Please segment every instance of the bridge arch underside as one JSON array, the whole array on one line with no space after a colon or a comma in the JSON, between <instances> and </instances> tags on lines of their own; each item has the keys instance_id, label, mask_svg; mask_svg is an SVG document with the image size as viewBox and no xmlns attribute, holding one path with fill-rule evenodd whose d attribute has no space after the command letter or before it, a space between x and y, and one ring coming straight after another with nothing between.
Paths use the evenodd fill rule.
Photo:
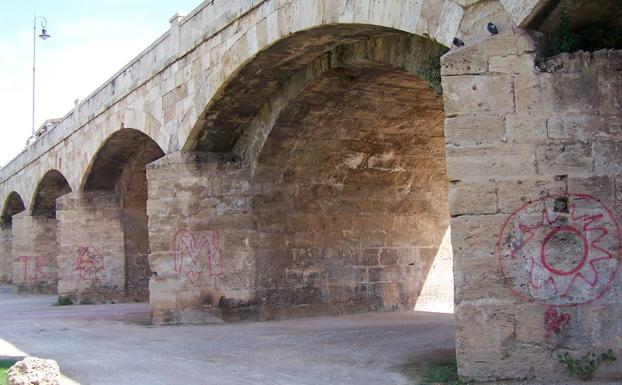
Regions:
<instances>
[{"instance_id":1,"label":"bridge arch underside","mask_svg":"<svg viewBox=\"0 0 622 385\"><path fill-rule=\"evenodd\" d=\"M57 231L58 225L56 205L58 199L72 191L67 179L60 171L53 169L45 173L38 182L31 202L30 215L25 210L22 214L14 216L11 231L11 245L12 251L11 266L12 282L19 291L30 292L56 293L58 281L58 246Z\"/></svg>"},{"instance_id":2,"label":"bridge arch underside","mask_svg":"<svg viewBox=\"0 0 622 385\"><path fill-rule=\"evenodd\" d=\"M35 194L32 211L32 215L39 217L56 218L56 199L72 191L69 184L63 175L58 170L52 170L46 173L38 185Z\"/></svg>"},{"instance_id":3,"label":"bridge arch underside","mask_svg":"<svg viewBox=\"0 0 622 385\"><path fill-rule=\"evenodd\" d=\"M449 225L443 127L444 117L442 100L423 80L403 70L381 65L346 65L327 71L322 77L311 82L284 108L265 142L252 177L252 208L260 242L255 249L255 293L267 310L267 317L274 317L302 313L346 313L364 311L410 310L414 308L435 258L451 261L449 248L439 248ZM445 294L452 291L452 276L446 276Z\"/></svg>"},{"instance_id":4,"label":"bridge arch underside","mask_svg":"<svg viewBox=\"0 0 622 385\"><path fill-rule=\"evenodd\" d=\"M151 273L148 260L149 250L148 219L146 213L147 194L146 175L146 165L163 156L163 151L152 139L138 130L125 128L112 134L99 150L90 165L82 183L81 191L70 195L59 205L60 223L59 234L63 258L61 281L58 288L61 295L82 302L94 302L109 300L144 301L148 299L148 283Z\"/></svg>"},{"instance_id":5,"label":"bridge arch underside","mask_svg":"<svg viewBox=\"0 0 622 385\"><path fill-rule=\"evenodd\" d=\"M13 217L21 212L25 211L25 206L21 197L18 193L13 191L9 195L4 203L2 210L2 214L0 218L1 224L0 237L0 283L12 283L12 267L13 255L12 250L13 230L12 232Z\"/></svg>"},{"instance_id":6,"label":"bridge arch underside","mask_svg":"<svg viewBox=\"0 0 622 385\"><path fill-rule=\"evenodd\" d=\"M150 286L155 322L203 322L215 312L227 319L251 318L270 319L304 315L414 309L420 297L429 303L437 299L445 309L452 306L451 250L448 240L447 176L445 170L442 98L440 94L440 57L447 49L426 39L372 26L331 26L296 34L262 52L235 75L206 110L182 152L148 166L150 236L154 273ZM449 265L435 283L437 297L420 295L435 259ZM190 197L190 203L161 198L159 192L169 191L174 184L177 196Z\"/></svg>"},{"instance_id":7,"label":"bridge arch underside","mask_svg":"<svg viewBox=\"0 0 622 385\"><path fill-rule=\"evenodd\" d=\"M15 192L11 192L7 198L4 204L1 219L3 227L10 227L12 223L13 216L25 210L25 206L23 200L19 194Z\"/></svg>"}]
</instances>

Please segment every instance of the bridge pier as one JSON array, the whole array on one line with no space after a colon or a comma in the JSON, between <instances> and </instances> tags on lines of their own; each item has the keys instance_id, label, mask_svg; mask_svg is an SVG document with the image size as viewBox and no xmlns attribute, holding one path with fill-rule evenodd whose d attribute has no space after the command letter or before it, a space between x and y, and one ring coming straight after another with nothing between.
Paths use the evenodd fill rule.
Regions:
<instances>
[{"instance_id":1,"label":"bridge pier","mask_svg":"<svg viewBox=\"0 0 622 385\"><path fill-rule=\"evenodd\" d=\"M146 166L149 195L147 210L149 218L150 264L153 274L150 281L150 301L153 308L154 323L199 323L220 321L222 306L227 304L246 309L253 308L253 293L252 288L255 272L252 248L256 238L250 205L250 195L249 168L229 155L176 152ZM225 314L225 317L235 317L235 314Z\"/></svg>"},{"instance_id":2,"label":"bridge pier","mask_svg":"<svg viewBox=\"0 0 622 385\"><path fill-rule=\"evenodd\" d=\"M55 218L50 218L43 216L32 216L25 212L13 216L12 224L12 234L10 246L12 250L12 282L18 291L38 293L55 293L58 277L56 260L58 247L56 240L57 223Z\"/></svg>"},{"instance_id":3,"label":"bridge pier","mask_svg":"<svg viewBox=\"0 0 622 385\"><path fill-rule=\"evenodd\" d=\"M12 263L13 259L12 250L12 225L4 223L0 228L0 283L12 283Z\"/></svg>"},{"instance_id":4,"label":"bridge pier","mask_svg":"<svg viewBox=\"0 0 622 385\"><path fill-rule=\"evenodd\" d=\"M71 298L74 302L88 303L106 301L124 301L126 292L125 279L124 237L122 222L122 209L119 195L112 191L72 192L57 200L58 235L59 251L58 258L59 274L58 293L60 297Z\"/></svg>"},{"instance_id":5,"label":"bridge pier","mask_svg":"<svg viewBox=\"0 0 622 385\"><path fill-rule=\"evenodd\" d=\"M436 259L447 262L435 287L455 302L457 359L460 374L477 380L568 379L557 357L564 352L576 358L592 352L620 351L622 331L621 283L622 137L620 49L543 57L540 34L516 28L558 19L543 1L391 1L264 0L239 8L224 1L208 2L186 19L175 18L170 31L1 171L0 192L5 199L0 253L11 256L1 266L37 272L37 259L52 249L52 222L16 215L27 207L52 217L55 200L72 186L83 191L58 200L59 293L80 302L141 299L148 283L154 323L203 323L242 318L271 319L312 314L402 310L418 306ZM620 378L621 360L598 369L600 378ZM59 168L35 189L34 180L45 180L44 170ZM490 36L486 23L493 21L501 33ZM465 46L451 46L456 36Z\"/></svg>"}]
</instances>

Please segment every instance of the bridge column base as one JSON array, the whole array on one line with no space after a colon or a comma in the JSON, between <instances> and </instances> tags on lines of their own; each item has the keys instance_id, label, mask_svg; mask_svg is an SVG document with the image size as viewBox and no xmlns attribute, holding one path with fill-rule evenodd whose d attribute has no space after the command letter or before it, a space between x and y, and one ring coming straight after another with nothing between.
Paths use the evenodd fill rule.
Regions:
<instances>
[{"instance_id":1,"label":"bridge column base","mask_svg":"<svg viewBox=\"0 0 622 385\"><path fill-rule=\"evenodd\" d=\"M12 282L19 292L42 293L55 293L58 279L57 266L56 260L58 247L56 239L57 222L55 218L32 216L24 212L13 217L12 228Z\"/></svg>"},{"instance_id":2,"label":"bridge column base","mask_svg":"<svg viewBox=\"0 0 622 385\"><path fill-rule=\"evenodd\" d=\"M110 191L88 191L68 194L57 200L58 235L59 247L58 263L59 267L59 277L58 292L60 297L71 299L75 303L97 303L107 301L125 301L125 263L124 236L122 220L123 212L119 195Z\"/></svg>"},{"instance_id":3,"label":"bridge column base","mask_svg":"<svg viewBox=\"0 0 622 385\"><path fill-rule=\"evenodd\" d=\"M12 262L13 258L12 251L12 225L3 225L0 229L0 283L11 283L12 271Z\"/></svg>"},{"instance_id":4,"label":"bridge column base","mask_svg":"<svg viewBox=\"0 0 622 385\"><path fill-rule=\"evenodd\" d=\"M149 196L147 211L149 216L150 266L153 274L150 281L150 302L153 308L153 323L206 323L221 322L221 318L236 317L250 318L244 313L256 313L251 299L254 295L254 261L252 247L256 235L250 207L250 173L247 167L225 155L189 153L174 153L148 165L147 172ZM229 306L236 311L225 311Z\"/></svg>"}]
</instances>

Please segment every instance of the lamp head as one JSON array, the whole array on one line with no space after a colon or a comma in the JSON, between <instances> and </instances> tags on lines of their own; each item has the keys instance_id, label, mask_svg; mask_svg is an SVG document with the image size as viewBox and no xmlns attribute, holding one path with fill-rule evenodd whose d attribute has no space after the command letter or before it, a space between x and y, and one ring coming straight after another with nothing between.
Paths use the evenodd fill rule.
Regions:
<instances>
[{"instance_id":1,"label":"lamp head","mask_svg":"<svg viewBox=\"0 0 622 385\"><path fill-rule=\"evenodd\" d=\"M49 39L48 38L52 36L48 34L46 29L44 28L42 28L41 34L38 36L43 40Z\"/></svg>"}]
</instances>

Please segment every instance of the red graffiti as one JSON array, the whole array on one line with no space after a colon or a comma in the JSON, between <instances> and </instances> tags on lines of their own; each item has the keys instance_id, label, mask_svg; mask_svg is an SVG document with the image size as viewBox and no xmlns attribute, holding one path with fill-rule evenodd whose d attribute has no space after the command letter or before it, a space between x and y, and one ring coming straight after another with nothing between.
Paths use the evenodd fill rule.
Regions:
<instances>
[{"instance_id":1,"label":"red graffiti","mask_svg":"<svg viewBox=\"0 0 622 385\"><path fill-rule=\"evenodd\" d=\"M80 246L75 257L74 256L73 270L78 272L81 279L87 281L96 281L102 278L102 273L104 270L104 258L93 246Z\"/></svg>"},{"instance_id":2,"label":"red graffiti","mask_svg":"<svg viewBox=\"0 0 622 385\"><path fill-rule=\"evenodd\" d=\"M39 282L45 280L49 278L49 274L44 272L43 269L49 266L49 256L19 256L16 261L23 263L23 281L27 283L34 283ZM35 268L33 272L31 272L31 268Z\"/></svg>"},{"instance_id":3,"label":"red graffiti","mask_svg":"<svg viewBox=\"0 0 622 385\"><path fill-rule=\"evenodd\" d=\"M501 271L509 287L517 296L530 301L537 301L554 306L574 306L589 303L602 296L609 288L619 270L620 238L620 227L612 212L597 199L585 194L570 194L563 196L546 197L525 205L508 217L501 230L499 237L499 259Z\"/></svg>"},{"instance_id":4,"label":"red graffiti","mask_svg":"<svg viewBox=\"0 0 622 385\"><path fill-rule=\"evenodd\" d=\"M207 263L208 272L209 276L219 276L223 274L222 269L220 240L218 231L212 231L192 232L183 230L174 235L173 246L174 253L173 258L175 271L186 276L187 279L193 284L197 283L201 278L204 270L203 267Z\"/></svg>"},{"instance_id":5,"label":"red graffiti","mask_svg":"<svg viewBox=\"0 0 622 385\"><path fill-rule=\"evenodd\" d=\"M560 332L569 322L571 318L568 313L558 313L555 309L551 308L546 311L544 315L545 327L545 337L549 338L553 335Z\"/></svg>"}]
</instances>

